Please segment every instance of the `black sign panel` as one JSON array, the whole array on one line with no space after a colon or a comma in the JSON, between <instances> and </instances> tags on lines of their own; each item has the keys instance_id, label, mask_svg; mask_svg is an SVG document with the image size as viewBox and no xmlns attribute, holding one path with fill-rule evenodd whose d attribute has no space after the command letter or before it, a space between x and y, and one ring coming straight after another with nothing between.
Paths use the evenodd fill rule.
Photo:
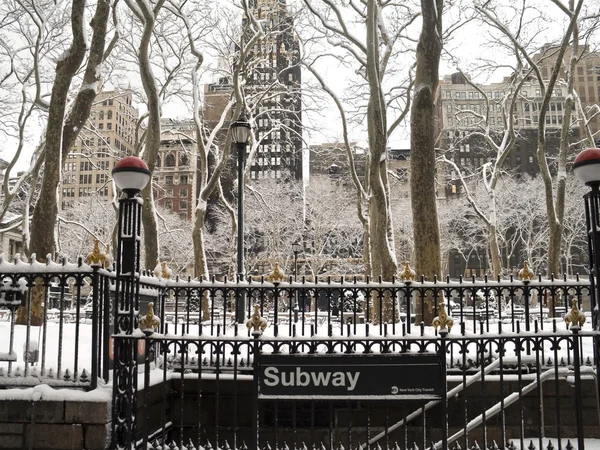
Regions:
<instances>
[{"instance_id":1,"label":"black sign panel","mask_svg":"<svg viewBox=\"0 0 600 450\"><path fill-rule=\"evenodd\" d=\"M342 399L346 398L377 399L441 399L442 389L442 369L440 357L434 354L354 355L321 355L261 354L258 359L257 369L259 398L298 399Z\"/></svg>"}]
</instances>

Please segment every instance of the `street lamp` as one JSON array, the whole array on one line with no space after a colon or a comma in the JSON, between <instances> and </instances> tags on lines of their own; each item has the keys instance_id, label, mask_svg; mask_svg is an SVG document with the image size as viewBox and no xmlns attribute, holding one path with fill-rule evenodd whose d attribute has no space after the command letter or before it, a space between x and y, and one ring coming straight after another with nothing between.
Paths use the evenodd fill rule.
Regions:
<instances>
[{"instance_id":1,"label":"street lamp","mask_svg":"<svg viewBox=\"0 0 600 450\"><path fill-rule=\"evenodd\" d=\"M238 281L242 280L244 276L244 222L243 203L244 185L243 178L246 147L250 138L251 126L242 115L235 121L231 123L230 127L232 138L236 148L237 153L238 183L238 204L237 212L238 218L237 225L237 267ZM244 323L246 318L246 299L245 292L240 291L236 305L236 321L239 323Z\"/></svg>"},{"instance_id":2,"label":"street lamp","mask_svg":"<svg viewBox=\"0 0 600 450\"><path fill-rule=\"evenodd\" d=\"M302 249L302 244L298 241L294 241L292 245L292 249L294 254L294 281L297 281L298 270L297 263L298 255ZM298 291L295 291L294 296L295 300L294 309L294 322L297 322L298 318Z\"/></svg>"},{"instance_id":3,"label":"street lamp","mask_svg":"<svg viewBox=\"0 0 600 450\"><path fill-rule=\"evenodd\" d=\"M130 336L138 326L138 318L136 313L139 309L139 283L135 282L139 274L141 216L143 202L139 195L141 190L145 188L151 177L148 167L140 158L129 156L120 160L112 171L113 179L116 185L124 194L119 200L118 243L117 250L114 334L120 336L114 338L113 346L114 350L113 389L115 396L113 400L112 447L129 448L132 444L133 419L136 410L137 380L135 367L137 340Z\"/></svg>"},{"instance_id":4,"label":"street lamp","mask_svg":"<svg viewBox=\"0 0 600 450\"><path fill-rule=\"evenodd\" d=\"M134 283L136 275L139 271L140 241L142 202L138 196L148 183L150 179L150 172L145 162L136 156L130 156L122 159L118 162L112 171L113 179L116 185L125 194L119 201L119 220L116 274L117 278L117 290L121 289L122 297L118 297L119 305L115 327L115 333L124 332L129 333L137 327L137 323L135 323L134 310L138 310L138 299L132 296Z\"/></svg>"},{"instance_id":5,"label":"street lamp","mask_svg":"<svg viewBox=\"0 0 600 450\"><path fill-rule=\"evenodd\" d=\"M576 158L573 167L576 176L588 186L592 189L584 195L590 264L591 282L591 299L592 325L595 330L598 330L599 321L597 307L600 296L600 194L600 149L596 148L589 148L579 153Z\"/></svg>"}]
</instances>

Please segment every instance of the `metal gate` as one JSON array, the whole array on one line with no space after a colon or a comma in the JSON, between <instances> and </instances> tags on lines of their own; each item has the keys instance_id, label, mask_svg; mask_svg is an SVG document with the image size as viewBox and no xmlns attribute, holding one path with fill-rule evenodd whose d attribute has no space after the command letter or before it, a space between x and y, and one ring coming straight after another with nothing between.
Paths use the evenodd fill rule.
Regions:
<instances>
[{"instance_id":1,"label":"metal gate","mask_svg":"<svg viewBox=\"0 0 600 450\"><path fill-rule=\"evenodd\" d=\"M576 328L567 332L545 333L533 331L486 336L420 336L357 338L341 338L205 337L148 337L137 339L135 347L145 349L144 380L140 395L129 395L138 413L132 424L138 448L163 448L167 445L183 448L247 448L251 449L288 448L354 449L365 448L539 448L584 447L586 438L599 437L598 385L592 360L582 356L599 343L597 334ZM133 350L133 337L119 337L130 342ZM115 404L123 405L118 394Z\"/></svg>"}]
</instances>

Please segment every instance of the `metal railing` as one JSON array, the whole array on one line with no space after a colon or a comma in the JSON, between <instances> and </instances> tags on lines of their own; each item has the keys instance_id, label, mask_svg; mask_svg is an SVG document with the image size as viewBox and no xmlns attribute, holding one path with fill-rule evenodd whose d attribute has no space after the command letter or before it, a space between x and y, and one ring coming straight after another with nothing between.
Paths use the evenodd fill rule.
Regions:
<instances>
[{"instance_id":1,"label":"metal railing","mask_svg":"<svg viewBox=\"0 0 600 450\"><path fill-rule=\"evenodd\" d=\"M315 282L286 280L271 282L264 278L237 282L208 280L160 279L147 272L140 276L140 316L145 314L149 303L153 303L160 322L158 332L164 334L210 336L250 336L244 324L235 324L236 304L243 292L247 299L247 317L251 316L253 307L258 304L260 314L267 322L266 336L287 337L423 336L433 333L429 327L431 318L437 315L442 302L455 322L455 331L463 335L540 330L553 332L562 326L562 318L574 299L583 311L589 312L589 280L568 279L518 281L514 280L402 281L380 282L324 278ZM0 262L0 323L3 345L0 349L0 385L33 385L43 381L49 384L88 388L96 386L98 376L107 383L112 363L114 272L86 265L81 260L76 263L26 263L18 260ZM36 301L39 306L36 323Z\"/></svg>"}]
</instances>

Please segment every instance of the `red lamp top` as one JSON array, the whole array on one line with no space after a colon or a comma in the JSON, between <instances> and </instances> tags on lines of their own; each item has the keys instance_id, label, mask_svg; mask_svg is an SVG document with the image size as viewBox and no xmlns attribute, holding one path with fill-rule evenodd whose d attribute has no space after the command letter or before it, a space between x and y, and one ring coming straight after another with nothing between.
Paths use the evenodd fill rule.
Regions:
<instances>
[{"instance_id":1,"label":"red lamp top","mask_svg":"<svg viewBox=\"0 0 600 450\"><path fill-rule=\"evenodd\" d=\"M589 148L580 152L575 159L573 166L574 171L576 176L587 185L595 185L600 184L600 149L596 148Z\"/></svg>"},{"instance_id":2,"label":"red lamp top","mask_svg":"<svg viewBox=\"0 0 600 450\"><path fill-rule=\"evenodd\" d=\"M118 161L114 168L112 172L127 171L137 171L144 172L149 174L150 172L147 165L141 158L133 156L128 156Z\"/></svg>"},{"instance_id":3,"label":"red lamp top","mask_svg":"<svg viewBox=\"0 0 600 450\"><path fill-rule=\"evenodd\" d=\"M118 188L132 196L143 189L147 184L150 179L150 172L145 162L140 158L133 156L128 156L118 161L113 170L112 171L113 179Z\"/></svg>"}]
</instances>

